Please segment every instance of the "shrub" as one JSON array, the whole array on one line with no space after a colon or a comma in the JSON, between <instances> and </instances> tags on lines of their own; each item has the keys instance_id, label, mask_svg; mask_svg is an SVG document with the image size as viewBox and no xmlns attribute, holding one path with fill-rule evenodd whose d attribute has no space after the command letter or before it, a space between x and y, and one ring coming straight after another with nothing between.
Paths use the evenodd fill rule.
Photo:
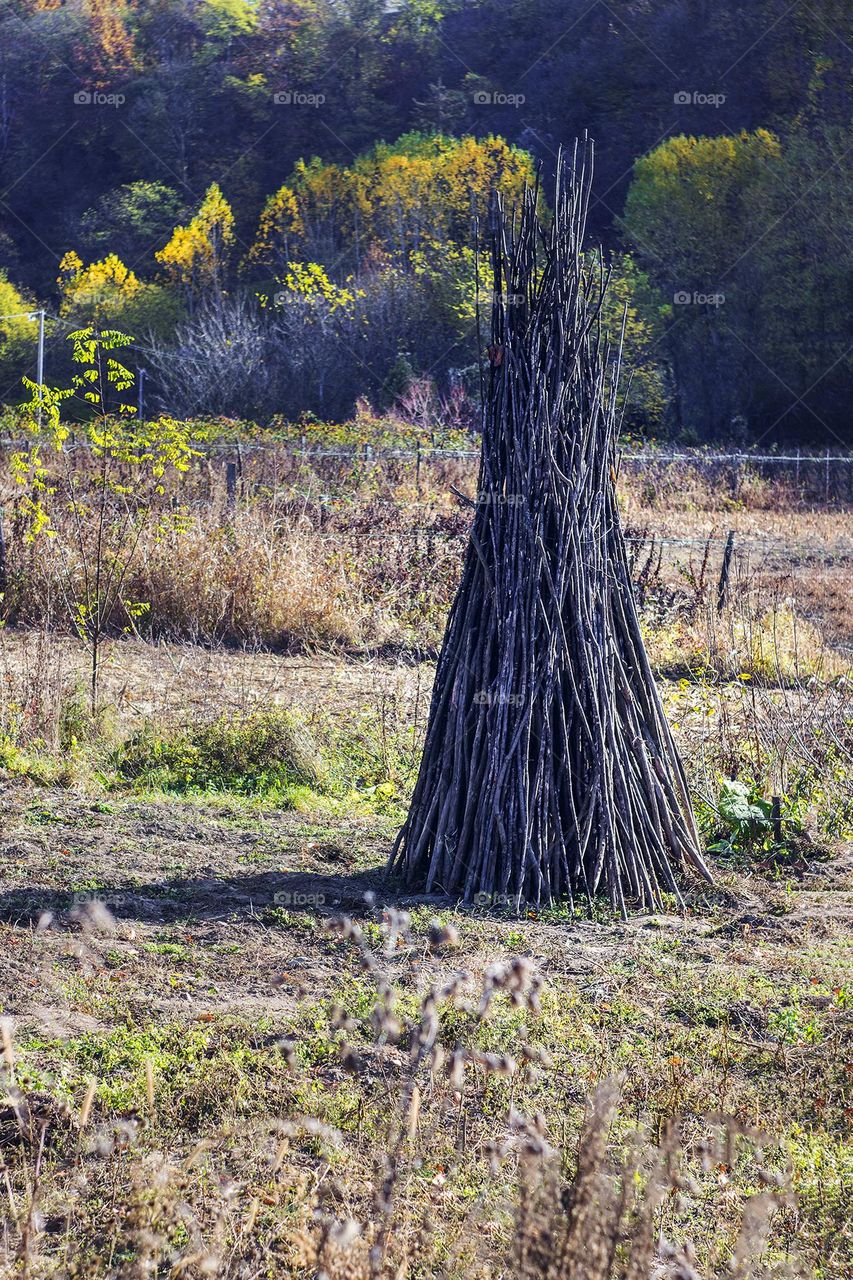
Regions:
<instances>
[{"instance_id":1,"label":"shrub","mask_svg":"<svg viewBox=\"0 0 853 1280\"><path fill-rule=\"evenodd\" d=\"M183 728L169 737L147 727L128 739L113 757L118 779L142 789L159 789L183 793L227 791L245 795L263 795L287 798L300 788L316 788L322 779L319 755L310 735L287 710L275 710L231 717L222 716L209 723Z\"/></svg>"},{"instance_id":2,"label":"shrub","mask_svg":"<svg viewBox=\"0 0 853 1280\"><path fill-rule=\"evenodd\" d=\"M717 811L722 829L719 839L710 847L711 851L727 856L759 853L784 852L787 842L784 838L780 839L783 829L781 805L778 814L774 810L773 802L765 798L758 784L735 779L722 781L717 807ZM795 816L788 811L785 823L789 837L801 834L801 827Z\"/></svg>"}]
</instances>

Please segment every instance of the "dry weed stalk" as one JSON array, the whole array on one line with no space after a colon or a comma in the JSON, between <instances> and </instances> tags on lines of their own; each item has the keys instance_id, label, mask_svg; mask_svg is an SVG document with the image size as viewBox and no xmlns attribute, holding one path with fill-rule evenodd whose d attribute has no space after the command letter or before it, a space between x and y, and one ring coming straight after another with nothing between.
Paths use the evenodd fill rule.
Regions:
<instances>
[{"instance_id":1,"label":"dry weed stalk","mask_svg":"<svg viewBox=\"0 0 853 1280\"><path fill-rule=\"evenodd\" d=\"M333 934L353 942L377 992L371 1027L379 1052L391 1054L386 1068L399 1068L397 1102L385 1137L377 1140L378 1167L372 1212L361 1218L333 1168L346 1139L336 1128L311 1117L281 1118L262 1134L230 1124L192 1144L188 1153L142 1148L151 1120L110 1118L100 1115L91 1086L76 1115L19 1090L0 1127L0 1153L12 1212L0 1252L1 1273L37 1277L56 1274L56 1208L65 1216L65 1257L59 1272L70 1280L139 1280L156 1275L216 1280L245 1280L270 1274L319 1280L399 1280L405 1276L456 1280L706 1280L782 1280L792 1269L760 1262L773 1216L789 1199L782 1176L759 1167L760 1192L746 1202L734 1251L714 1269L700 1268L691 1242L671 1243L660 1230L666 1209L682 1196L714 1212L690 1167L705 1173L734 1166L739 1140L761 1141L734 1121L711 1116L703 1125L704 1137L688 1153L678 1123L670 1121L656 1147L639 1135L623 1136L619 1111L620 1081L608 1081L593 1094L568 1178L542 1115L520 1115L510 1101L494 1140L482 1146L496 1179L514 1171L518 1181L510 1230L492 1228L506 1217L487 1195L470 1207L467 1224L449 1238L419 1173L421 1154L450 1114L447 1107L477 1102L478 1083L549 1065L547 1057L521 1037L517 1057L477 1049L473 1037L500 995L535 1017L540 982L527 960L494 963L478 988L464 972L437 979L424 993L412 1021L400 1017L395 989L360 926L344 916L329 922ZM99 1164L108 1169L94 1239L74 1240L75 1197L85 1195ZM78 1157L65 1167L60 1200L44 1189L46 1167L67 1140ZM469 1044L442 1045L442 1012L451 1008L467 1017ZM411 940L406 914L392 911L385 917L385 952ZM241 1139L255 1148L251 1175L230 1171ZM310 1169L299 1164L298 1151L307 1139L321 1157ZM356 1030L350 1015L337 1009L332 1024L349 1037ZM449 944L436 924L434 950ZM274 1213L279 1188L286 1192L286 1207ZM345 1038L340 1045L342 1061L354 1052ZM13 1059L8 1035L4 1054L7 1070ZM361 1054L353 1071L366 1070Z\"/></svg>"},{"instance_id":2,"label":"dry weed stalk","mask_svg":"<svg viewBox=\"0 0 853 1280\"><path fill-rule=\"evenodd\" d=\"M419 1162L412 1144L423 1095L442 1077L461 1108L468 1067L485 1079L550 1067L547 1055L520 1039L518 1060L507 1054L486 1053L458 1042L450 1052L441 1045L440 1011L450 1005L468 1012L472 1037L499 992L534 1015L538 1008L539 979L525 959L491 965L478 992L471 992L470 974L460 973L427 989L412 1027L395 1115L388 1128L371 1221L342 1220L318 1207L315 1233L306 1237L304 1257L324 1280L395 1280L410 1274L470 1280L496 1275L519 1280L709 1280L712 1274L728 1280L766 1280L799 1275L789 1264L764 1265L760 1262L775 1212L792 1204L785 1178L760 1166L756 1177L764 1189L746 1200L733 1255L712 1271L700 1270L692 1242L672 1243L661 1230L664 1207L674 1199L704 1195L686 1157L704 1173L734 1166L740 1138L760 1150L764 1137L728 1117L709 1116L701 1125L706 1135L687 1149L678 1119L668 1120L656 1145L640 1132L621 1136L619 1109L622 1080L607 1080L591 1095L571 1174L564 1176L564 1157L551 1142L545 1117L520 1115L510 1103L502 1136L483 1146L494 1176L510 1161L519 1178L511 1233L500 1255L481 1259L477 1208L473 1208L470 1229L452 1245L438 1237L430 1217L408 1195L411 1172ZM357 923L344 916L329 921L331 931L356 945L365 971L375 980L378 998L372 1025L378 1044L389 1044L387 1016L394 1003L393 988ZM385 933L392 953L410 935L406 913L386 912ZM332 1024L339 1029L354 1029L342 1010L335 1011ZM390 1042L400 1037L400 1025L393 1019ZM343 1059L352 1051L345 1040L341 1047Z\"/></svg>"}]
</instances>

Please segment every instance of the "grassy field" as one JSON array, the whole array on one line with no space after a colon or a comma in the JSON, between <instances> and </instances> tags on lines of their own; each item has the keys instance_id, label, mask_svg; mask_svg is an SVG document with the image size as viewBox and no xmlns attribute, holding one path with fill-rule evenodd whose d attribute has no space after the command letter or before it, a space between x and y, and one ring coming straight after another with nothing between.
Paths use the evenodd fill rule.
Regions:
<instances>
[{"instance_id":1,"label":"grassy field","mask_svg":"<svg viewBox=\"0 0 853 1280\"><path fill-rule=\"evenodd\" d=\"M629 920L570 918L556 909L531 920L498 903L463 911L394 895L379 874L394 823L385 817L290 811L254 801L87 795L20 784L5 786L0 948L13 1080L0 1121L7 1186L6 1268L34 1274L311 1274L325 1216L365 1230L325 1268L329 1275L357 1275L385 1217L383 1183L393 1174L383 1275L545 1275L512 1266L520 1177L544 1176L554 1159L569 1179L589 1097L601 1081L615 1081L619 1104L608 1126L608 1173L628 1159L639 1128L641 1168L648 1170L657 1143L673 1142L682 1162L654 1217L655 1229L680 1247L691 1240L700 1274L725 1273L746 1212L750 1261L737 1274L773 1275L784 1260L800 1275L847 1275L851 1246L851 927L850 852L774 871L721 865L715 889L691 896L687 912ZM462 969L459 990L439 1003L436 1047L417 1057L425 997ZM522 960L523 998L497 985L485 1017L477 1015L487 974ZM359 944L323 928L338 912L357 922L375 963L367 970ZM542 1147L527 1151L515 1112L535 1120ZM592 1216L590 1239L608 1231L606 1206ZM383 1161L404 1134L392 1171Z\"/></svg>"},{"instance_id":2,"label":"grassy field","mask_svg":"<svg viewBox=\"0 0 853 1280\"><path fill-rule=\"evenodd\" d=\"M601 906L533 912L499 900L466 907L402 895L382 871L413 780L441 627L467 525L448 487L471 488L463 464L445 463L428 485L411 471L314 475L325 503L295 498L306 472L276 485L248 474L232 508L220 474L190 476L183 533L151 533L135 568L134 598L152 602L143 626L104 645L99 710L86 705L87 655L60 610L58 551L73 544L61 531L49 548L10 538L7 624L0 631L0 957L5 1095L0 1106L4 1214L0 1266L10 1276L434 1277L583 1278L812 1276L824 1280L853 1276L853 1061L851 617L847 507L754 476L714 487L693 472L644 484L626 475L623 492L648 643L689 776L704 839L716 849L713 887L686 886L686 909L616 920ZM726 817L725 786L735 781L756 802L780 796L783 840L762 819L742 828ZM727 600L718 612L719 537L734 527L739 542Z\"/></svg>"}]
</instances>

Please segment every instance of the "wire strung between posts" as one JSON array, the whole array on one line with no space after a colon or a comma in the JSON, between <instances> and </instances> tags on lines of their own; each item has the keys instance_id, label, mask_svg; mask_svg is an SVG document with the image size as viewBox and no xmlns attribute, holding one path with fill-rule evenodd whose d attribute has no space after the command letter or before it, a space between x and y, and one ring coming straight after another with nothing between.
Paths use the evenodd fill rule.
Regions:
<instances>
[{"instance_id":1,"label":"wire strung between posts","mask_svg":"<svg viewBox=\"0 0 853 1280\"><path fill-rule=\"evenodd\" d=\"M302 445L289 441L260 442L242 439L238 445L245 454L277 454L283 457L308 461L331 458L366 464L379 463L387 459L398 461L416 460L441 462L460 461L480 458L480 450L423 445L419 448L403 447L398 448L373 446L361 444L337 447L325 447L321 445ZM665 452L656 450L634 451L621 450L618 461L652 467L679 462L695 467L720 465L773 464L805 466L853 465L853 455L838 455L814 453L784 454L686 452ZM199 455L206 458L234 454L235 442L199 441L194 445ZM28 446L25 438L3 437L0 441L0 449L18 449ZM91 451L92 446L89 442L72 440L63 445L64 452Z\"/></svg>"},{"instance_id":2,"label":"wire strung between posts","mask_svg":"<svg viewBox=\"0 0 853 1280\"><path fill-rule=\"evenodd\" d=\"M607 347L599 320L607 282L603 269L583 261L582 246L592 171L591 147L584 145L558 171L553 223L546 228L537 215L538 190L527 190L519 212L510 216L496 198L491 219L494 294L478 494L460 585L449 619L435 678L423 755L409 813L395 843L389 864L410 887L462 896L465 901L499 899L536 904L604 889L614 907L656 906L666 891L680 900L678 873L687 866L710 879L700 848L684 775L643 646L615 495L616 386L620 358Z\"/></svg>"}]
</instances>

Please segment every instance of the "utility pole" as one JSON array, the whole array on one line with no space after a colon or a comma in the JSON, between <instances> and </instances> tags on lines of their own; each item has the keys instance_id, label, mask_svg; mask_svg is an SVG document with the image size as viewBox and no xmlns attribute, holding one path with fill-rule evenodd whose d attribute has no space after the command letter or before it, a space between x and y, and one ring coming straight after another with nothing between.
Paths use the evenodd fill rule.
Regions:
<instances>
[{"instance_id":1,"label":"utility pole","mask_svg":"<svg viewBox=\"0 0 853 1280\"><path fill-rule=\"evenodd\" d=\"M41 407L43 399L44 365L45 310L43 308L29 315L30 320L38 319L39 325L37 365L37 382L39 386L39 400L38 423L41 428L42 412Z\"/></svg>"}]
</instances>

